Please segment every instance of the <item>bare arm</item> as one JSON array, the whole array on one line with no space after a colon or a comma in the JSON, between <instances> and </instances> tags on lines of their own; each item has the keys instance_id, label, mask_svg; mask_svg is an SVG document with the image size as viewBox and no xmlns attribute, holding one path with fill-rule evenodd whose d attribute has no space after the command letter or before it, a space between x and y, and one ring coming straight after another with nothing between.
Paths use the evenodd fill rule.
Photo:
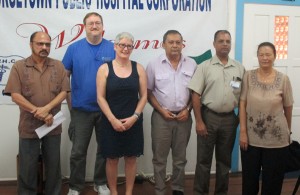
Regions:
<instances>
[{"instance_id":1,"label":"bare arm","mask_svg":"<svg viewBox=\"0 0 300 195\"><path fill-rule=\"evenodd\" d=\"M205 136L204 137L208 135L207 129L205 124L204 123L202 119L201 108L201 98L200 94L197 93L193 91L192 94L192 100L193 110L196 122L196 133L201 136Z\"/></svg>"},{"instance_id":2,"label":"bare arm","mask_svg":"<svg viewBox=\"0 0 300 195\"><path fill-rule=\"evenodd\" d=\"M66 99L68 106L69 110L73 109L72 108L71 99L71 91L67 93ZM68 70L66 70L68 78L69 78L69 82L70 80L71 72ZM71 86L71 83L70 84Z\"/></svg>"},{"instance_id":3,"label":"bare arm","mask_svg":"<svg viewBox=\"0 0 300 195\"><path fill-rule=\"evenodd\" d=\"M12 96L12 100L23 109L35 115L34 116L34 117L45 122L48 126L52 125L53 121L53 115L49 113L51 110L52 109L63 101L66 97L67 92L66 91L62 91L50 102L46 105L42 107L37 107L31 103L20 94L16 93L12 93L11 96Z\"/></svg>"},{"instance_id":4,"label":"bare arm","mask_svg":"<svg viewBox=\"0 0 300 195\"><path fill-rule=\"evenodd\" d=\"M147 79L145 71L143 67L139 64L137 64L138 71L139 77L139 84L140 82L139 90L139 94L140 98L136 108L135 112L140 113L142 112L144 108L147 101Z\"/></svg>"},{"instance_id":5,"label":"bare arm","mask_svg":"<svg viewBox=\"0 0 300 195\"><path fill-rule=\"evenodd\" d=\"M292 132L291 127L292 118L292 114L293 106L288 106L290 107L284 107L284 114L286 118L289 130L290 130L290 134Z\"/></svg>"},{"instance_id":6,"label":"bare arm","mask_svg":"<svg viewBox=\"0 0 300 195\"><path fill-rule=\"evenodd\" d=\"M239 110L240 126L240 145L241 149L246 150L247 150L248 146L248 140L247 129L247 125L246 108L247 102L244 100L240 100Z\"/></svg>"},{"instance_id":7,"label":"bare arm","mask_svg":"<svg viewBox=\"0 0 300 195\"><path fill-rule=\"evenodd\" d=\"M177 116L173 116L173 115L169 110L165 109L162 107L161 106L154 95L153 95L152 91L148 89L148 93L147 94L149 103L151 104L153 108L157 111L167 120L175 120L175 117Z\"/></svg>"},{"instance_id":8,"label":"bare arm","mask_svg":"<svg viewBox=\"0 0 300 195\"><path fill-rule=\"evenodd\" d=\"M31 113L35 113L37 109L37 107L31 103L20 94L18 93L11 93L11 97L13 102L14 102L23 109Z\"/></svg>"}]
</instances>

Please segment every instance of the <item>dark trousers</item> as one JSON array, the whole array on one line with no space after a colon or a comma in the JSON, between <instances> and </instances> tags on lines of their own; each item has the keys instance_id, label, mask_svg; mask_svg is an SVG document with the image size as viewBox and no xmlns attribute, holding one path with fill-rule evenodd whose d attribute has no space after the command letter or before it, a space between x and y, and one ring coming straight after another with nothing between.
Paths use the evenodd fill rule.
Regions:
<instances>
[{"instance_id":1,"label":"dark trousers","mask_svg":"<svg viewBox=\"0 0 300 195\"><path fill-rule=\"evenodd\" d=\"M45 195L61 195L61 176L60 157L60 153L61 135L57 135L55 136L46 136L41 139L19 139L19 163L18 186L18 195L36 195L37 191L37 179L38 159L41 152L44 163L45 167L45 176L46 180L45 185Z\"/></svg>"},{"instance_id":2,"label":"dark trousers","mask_svg":"<svg viewBox=\"0 0 300 195\"><path fill-rule=\"evenodd\" d=\"M92 136L93 130L95 129L96 138L97 142L97 150L95 166L94 173L94 183L97 185L102 185L107 183L105 167L106 162L104 158L102 157L100 149L100 130L101 112L88 112L82 111L75 109L71 109L71 120L69 128L69 136L72 143L72 147L70 159L70 182L69 184L71 189L79 191L83 190L85 186L86 164L86 160L88 147Z\"/></svg>"},{"instance_id":3,"label":"dark trousers","mask_svg":"<svg viewBox=\"0 0 300 195\"><path fill-rule=\"evenodd\" d=\"M238 122L238 117L234 113L221 116L207 109L202 109L202 118L207 128L208 134L206 138L197 134L197 161L195 173L194 188L194 195L205 195L209 194L209 187L210 175L213 153L215 148L216 166L216 175L215 194L222 195L226 195L228 190L229 176L229 171L231 167L231 155L236 135L236 130Z\"/></svg>"},{"instance_id":4,"label":"dark trousers","mask_svg":"<svg viewBox=\"0 0 300 195\"><path fill-rule=\"evenodd\" d=\"M288 147L280 148L265 148L250 146L249 144L247 151L241 150L242 170L242 189L243 195L257 195L259 191L259 183L260 173L262 176L262 182L261 195L280 195L285 172L285 156L287 153Z\"/></svg>"}]
</instances>

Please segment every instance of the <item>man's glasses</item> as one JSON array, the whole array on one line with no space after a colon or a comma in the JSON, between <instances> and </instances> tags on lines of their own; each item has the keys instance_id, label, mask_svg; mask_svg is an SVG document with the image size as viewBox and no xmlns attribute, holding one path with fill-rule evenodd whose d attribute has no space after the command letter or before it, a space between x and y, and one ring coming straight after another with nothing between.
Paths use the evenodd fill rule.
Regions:
<instances>
[{"instance_id":1,"label":"man's glasses","mask_svg":"<svg viewBox=\"0 0 300 195\"><path fill-rule=\"evenodd\" d=\"M86 25L90 27L94 26L94 25L98 27L102 25L102 22L98 21L100 22L90 22L86 24Z\"/></svg>"},{"instance_id":2,"label":"man's glasses","mask_svg":"<svg viewBox=\"0 0 300 195\"><path fill-rule=\"evenodd\" d=\"M135 47L132 45L128 45L120 43L116 45L120 46L119 47L123 49L128 48L126 49L131 50Z\"/></svg>"},{"instance_id":3,"label":"man's glasses","mask_svg":"<svg viewBox=\"0 0 300 195\"><path fill-rule=\"evenodd\" d=\"M51 48L51 43L42 42L32 41L34 43L38 46L41 47L45 46L44 45L49 48L50 46Z\"/></svg>"}]
</instances>

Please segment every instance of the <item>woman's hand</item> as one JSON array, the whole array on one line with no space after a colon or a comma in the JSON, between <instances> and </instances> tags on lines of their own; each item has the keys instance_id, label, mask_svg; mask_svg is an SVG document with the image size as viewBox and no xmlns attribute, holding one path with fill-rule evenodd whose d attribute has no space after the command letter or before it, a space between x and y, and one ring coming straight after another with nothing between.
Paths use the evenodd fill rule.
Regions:
<instances>
[{"instance_id":1,"label":"woman's hand","mask_svg":"<svg viewBox=\"0 0 300 195\"><path fill-rule=\"evenodd\" d=\"M240 131L240 147L241 149L246 151L248 147L248 139L247 132L245 131Z\"/></svg>"},{"instance_id":2,"label":"woman's hand","mask_svg":"<svg viewBox=\"0 0 300 195\"><path fill-rule=\"evenodd\" d=\"M125 131L131 128L138 119L138 118L133 115L133 116L123 119L120 119L120 120L125 128Z\"/></svg>"},{"instance_id":3,"label":"woman's hand","mask_svg":"<svg viewBox=\"0 0 300 195\"><path fill-rule=\"evenodd\" d=\"M116 131L121 132L125 131L126 129L122 122L121 121L121 120L115 118L115 119L112 120L111 124Z\"/></svg>"}]
</instances>

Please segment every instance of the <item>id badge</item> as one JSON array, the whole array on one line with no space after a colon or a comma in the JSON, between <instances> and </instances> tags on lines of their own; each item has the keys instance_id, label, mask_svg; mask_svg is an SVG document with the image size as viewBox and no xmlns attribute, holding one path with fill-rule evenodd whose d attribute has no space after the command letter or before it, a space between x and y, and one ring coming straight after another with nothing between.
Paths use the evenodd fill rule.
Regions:
<instances>
[{"instance_id":1,"label":"id badge","mask_svg":"<svg viewBox=\"0 0 300 195\"><path fill-rule=\"evenodd\" d=\"M231 81L230 84L231 87L235 89L239 89L241 84L241 82L239 81Z\"/></svg>"}]
</instances>

